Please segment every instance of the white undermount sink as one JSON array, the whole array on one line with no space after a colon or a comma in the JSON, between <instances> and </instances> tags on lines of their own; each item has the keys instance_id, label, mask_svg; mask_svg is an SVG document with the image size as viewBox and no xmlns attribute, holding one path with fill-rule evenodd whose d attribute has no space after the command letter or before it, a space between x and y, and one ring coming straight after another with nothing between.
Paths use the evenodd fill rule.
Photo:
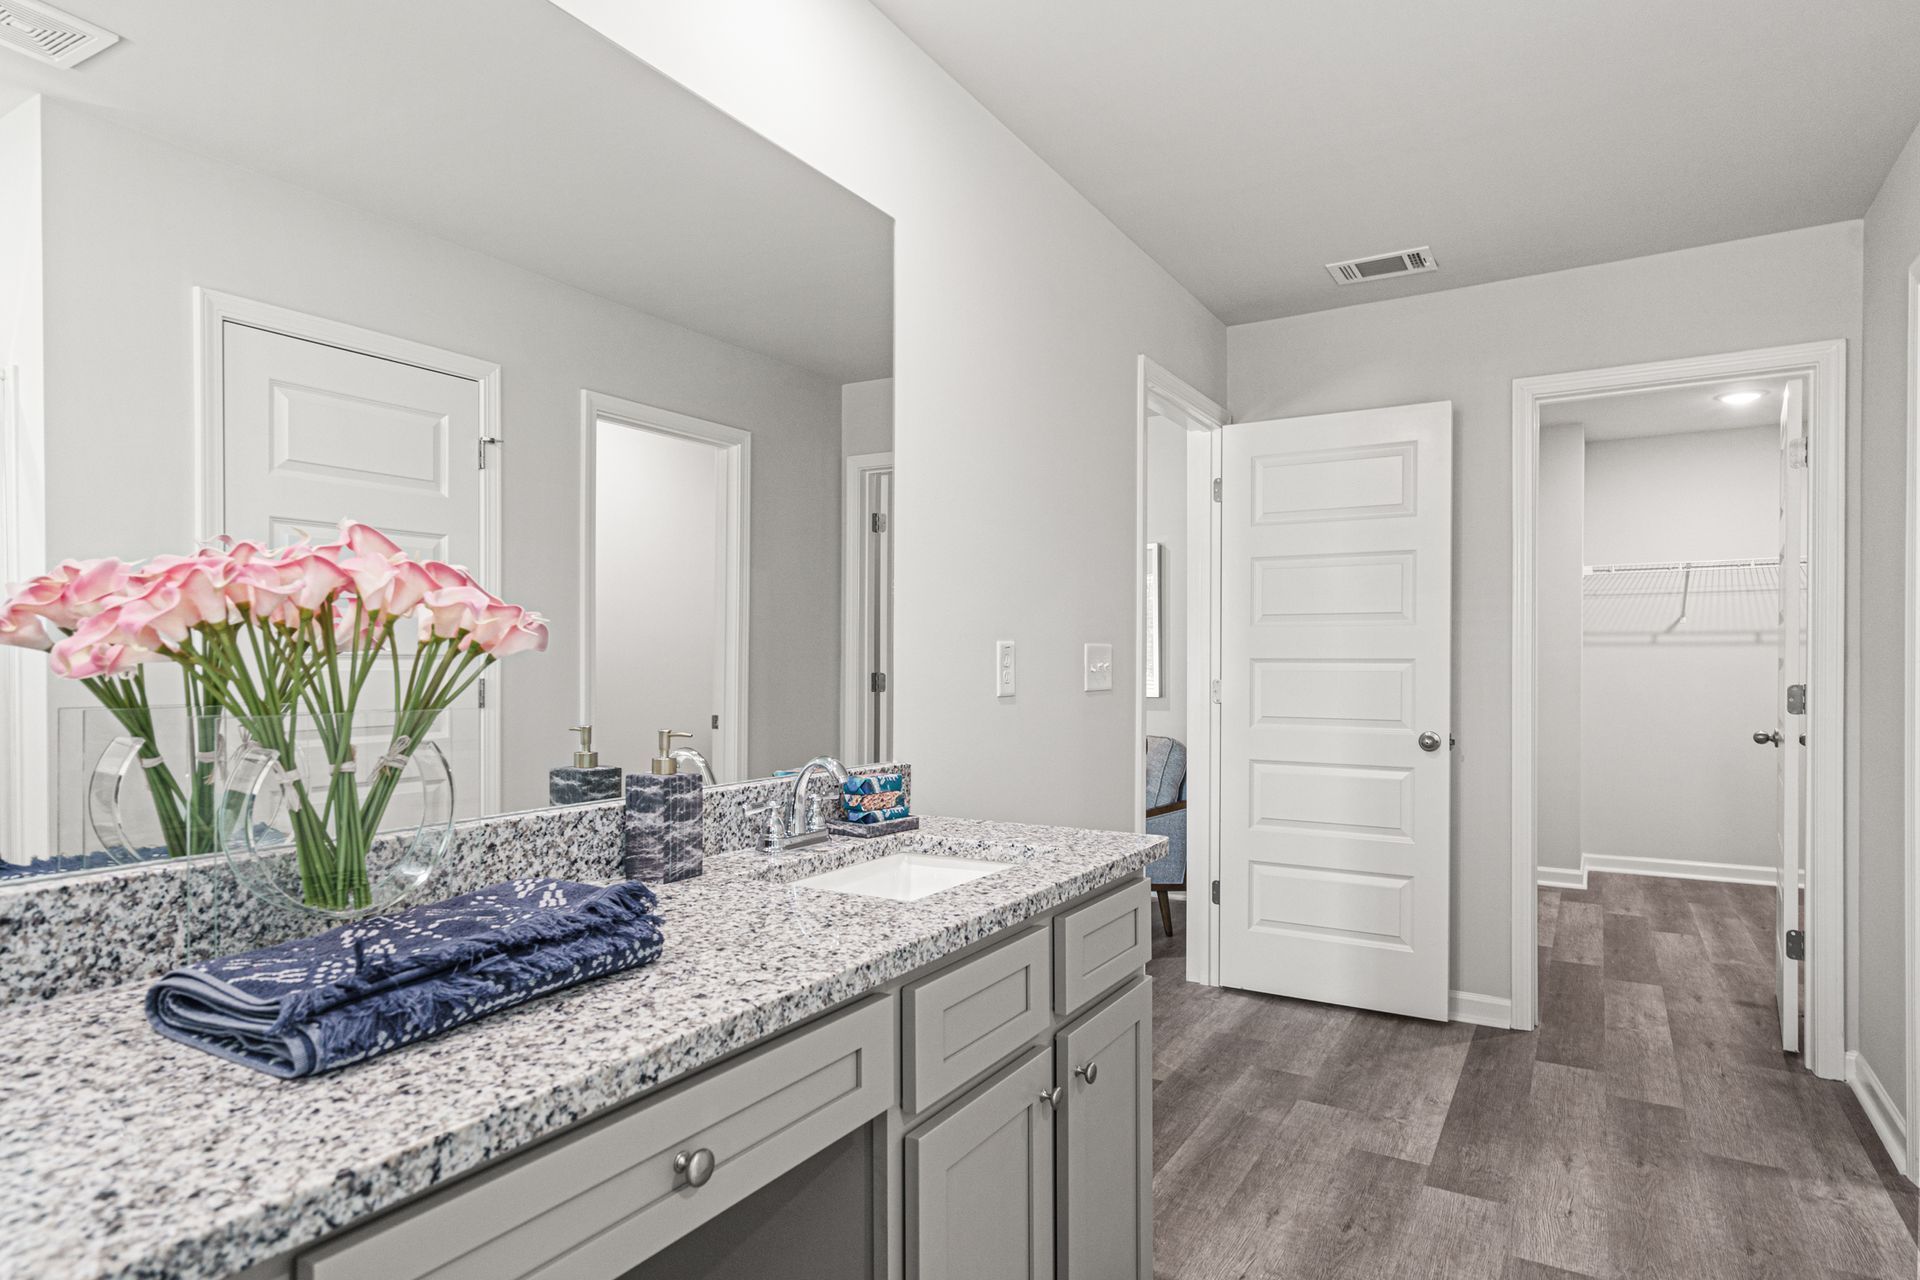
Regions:
<instances>
[{"instance_id":1,"label":"white undermount sink","mask_svg":"<svg viewBox=\"0 0 1920 1280\"><path fill-rule=\"evenodd\" d=\"M982 860L902 852L817 874L794 882L797 886L902 901L913 901L1007 869L1009 864Z\"/></svg>"}]
</instances>

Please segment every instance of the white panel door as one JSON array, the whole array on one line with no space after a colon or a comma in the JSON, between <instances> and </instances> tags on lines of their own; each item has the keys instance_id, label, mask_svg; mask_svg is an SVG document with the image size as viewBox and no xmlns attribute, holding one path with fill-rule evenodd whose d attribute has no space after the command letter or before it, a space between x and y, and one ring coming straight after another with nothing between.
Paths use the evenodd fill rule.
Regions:
<instances>
[{"instance_id":1,"label":"white panel door","mask_svg":"<svg viewBox=\"0 0 1920 1280\"><path fill-rule=\"evenodd\" d=\"M270 545L330 540L343 517L362 521L383 530L411 556L464 565L497 591L487 559L487 510L479 454L486 418L485 385L476 380L228 321L221 326L224 533ZM480 716L497 714L498 698L484 713L478 710L483 694L477 685L442 720L436 737L453 770L458 814L463 817L494 811L496 772L487 754ZM392 704L391 681L368 683L360 706L385 710ZM403 668L413 646L410 625L401 629Z\"/></svg>"},{"instance_id":2,"label":"white panel door","mask_svg":"<svg viewBox=\"0 0 1920 1280\"><path fill-rule=\"evenodd\" d=\"M1787 959L1787 932L1802 929L1800 883L1804 833L1805 749L1800 739L1806 728L1805 705L1790 701L1790 686L1804 687L1806 679L1806 587L1805 546L1807 505L1803 385L1789 381L1784 393L1780 426L1780 645L1776 689L1776 722L1771 736L1777 749L1780 810L1778 821L1779 873L1776 918L1776 960L1782 1047L1787 1053L1800 1051L1800 962Z\"/></svg>"},{"instance_id":3,"label":"white panel door","mask_svg":"<svg viewBox=\"0 0 1920 1280\"><path fill-rule=\"evenodd\" d=\"M1227 986L1442 1020L1448 1017L1450 802L1451 405L1440 403L1226 426L1223 431L1220 702L1220 974Z\"/></svg>"}]
</instances>

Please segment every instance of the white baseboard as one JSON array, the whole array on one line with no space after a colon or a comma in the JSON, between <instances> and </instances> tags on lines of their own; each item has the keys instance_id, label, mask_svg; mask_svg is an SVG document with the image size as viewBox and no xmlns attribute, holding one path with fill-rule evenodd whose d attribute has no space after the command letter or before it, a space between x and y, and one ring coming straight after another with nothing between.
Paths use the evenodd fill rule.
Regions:
<instances>
[{"instance_id":1,"label":"white baseboard","mask_svg":"<svg viewBox=\"0 0 1920 1280\"><path fill-rule=\"evenodd\" d=\"M1536 868L1537 883L1543 887L1587 889L1589 876L1594 873L1619 874L1772 886L1778 882L1775 868L1757 864L1738 864L1672 859L1583 854L1580 870L1540 866ZM1804 871L1801 880L1804 888Z\"/></svg>"},{"instance_id":2,"label":"white baseboard","mask_svg":"<svg viewBox=\"0 0 1920 1280\"><path fill-rule=\"evenodd\" d=\"M1846 1052L1846 1079L1896 1167L1904 1172L1907 1168L1907 1128L1897 1107L1882 1085L1869 1064L1855 1049Z\"/></svg>"},{"instance_id":3,"label":"white baseboard","mask_svg":"<svg viewBox=\"0 0 1920 1280\"><path fill-rule=\"evenodd\" d=\"M1449 994L1449 1019L1453 1021L1506 1029L1512 1026L1510 999L1452 990Z\"/></svg>"},{"instance_id":4,"label":"white baseboard","mask_svg":"<svg viewBox=\"0 0 1920 1280\"><path fill-rule=\"evenodd\" d=\"M1537 869L1537 884L1543 887L1570 888L1584 891L1587 886L1587 873L1584 867L1574 869L1540 866Z\"/></svg>"}]
</instances>

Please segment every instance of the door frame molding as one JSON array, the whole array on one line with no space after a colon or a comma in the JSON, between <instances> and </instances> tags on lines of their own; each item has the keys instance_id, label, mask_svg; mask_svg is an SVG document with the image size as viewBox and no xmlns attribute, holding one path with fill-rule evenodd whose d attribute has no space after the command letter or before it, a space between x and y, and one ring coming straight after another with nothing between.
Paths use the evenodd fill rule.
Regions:
<instances>
[{"instance_id":1,"label":"door frame molding","mask_svg":"<svg viewBox=\"0 0 1920 1280\"><path fill-rule=\"evenodd\" d=\"M1186 980L1207 985L1219 985L1218 907L1193 886L1208 886L1215 876L1218 821L1218 712L1207 693L1219 670L1219 505L1212 500L1211 483L1219 476L1221 433L1228 420L1224 408L1144 354L1138 357L1136 375L1136 513L1134 543L1134 635L1132 682L1134 714L1132 794L1135 832L1145 831L1144 728L1145 707L1143 650L1146 627L1145 558L1147 515L1147 421L1153 412L1184 419L1188 430L1186 481L1187 661L1187 845ZM1203 609L1198 583L1207 584Z\"/></svg>"},{"instance_id":2,"label":"door frame molding","mask_svg":"<svg viewBox=\"0 0 1920 1280\"><path fill-rule=\"evenodd\" d=\"M849 455L844 459L841 582L842 607L841 638L840 759L850 762L867 762L862 730L857 727L862 719L864 695L862 677L867 668L864 620L868 562L864 552L866 524L865 484L869 474L894 470L894 452L886 451Z\"/></svg>"},{"instance_id":3,"label":"door frame molding","mask_svg":"<svg viewBox=\"0 0 1920 1280\"><path fill-rule=\"evenodd\" d=\"M1512 957L1513 1027L1528 1031L1537 1025L1535 553L1541 407L1560 401L1759 376L1803 376L1807 382L1809 462L1808 553L1810 581L1809 628L1810 741L1834 747L1809 752L1810 795L1806 865L1809 899L1804 1061L1818 1076L1843 1078L1845 1045L1846 751L1848 727L1845 699L1847 345L1844 340L1825 341L1517 379L1512 383L1513 535L1512 570Z\"/></svg>"},{"instance_id":4,"label":"door frame molding","mask_svg":"<svg viewBox=\"0 0 1920 1280\"><path fill-rule=\"evenodd\" d=\"M579 558L579 723L591 723L595 648L596 507L597 423L606 419L633 428L715 445L722 455L727 510L721 515L726 544L722 548L720 691L723 747L710 762L720 782L738 781L748 776L748 706L751 562L751 433L743 429L660 408L587 388L580 393Z\"/></svg>"},{"instance_id":5,"label":"door frame molding","mask_svg":"<svg viewBox=\"0 0 1920 1280\"><path fill-rule=\"evenodd\" d=\"M223 325L229 322L430 370L477 383L482 393L482 437L503 441L500 364L359 326L200 286L193 287L194 415L198 464L195 469L194 520L199 538L212 539L225 532L224 451L225 438ZM498 663L486 673L492 696L478 713L481 727L480 814L493 814L501 808L503 755L502 724L505 684ZM496 462L482 471L482 539L477 578L506 592L503 582L501 465Z\"/></svg>"},{"instance_id":6,"label":"door frame molding","mask_svg":"<svg viewBox=\"0 0 1920 1280\"><path fill-rule=\"evenodd\" d=\"M1904 829L1906 886L1908 894L1905 915L1906 978L1906 1092L1903 1139L1907 1176L1920 1182L1920 782L1915 775L1920 768L1920 258L1916 258L1908 270L1906 343L1908 362L1906 439L1907 467L1906 509L1905 730L1904 774L1906 783Z\"/></svg>"},{"instance_id":7,"label":"door frame molding","mask_svg":"<svg viewBox=\"0 0 1920 1280\"><path fill-rule=\"evenodd\" d=\"M0 840L20 856L31 858L37 849L54 849L54 817L50 770L52 717L48 665L42 657L23 649L8 649L0 661ZM44 423L26 421L19 366L0 365L0 584L20 582L46 568L46 497Z\"/></svg>"}]
</instances>

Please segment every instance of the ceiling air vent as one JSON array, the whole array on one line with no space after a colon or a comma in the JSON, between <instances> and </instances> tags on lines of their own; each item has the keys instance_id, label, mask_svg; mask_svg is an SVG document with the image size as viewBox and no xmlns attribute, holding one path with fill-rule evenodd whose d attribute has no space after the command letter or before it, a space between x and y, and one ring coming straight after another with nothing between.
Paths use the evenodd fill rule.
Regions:
<instances>
[{"instance_id":1,"label":"ceiling air vent","mask_svg":"<svg viewBox=\"0 0 1920 1280\"><path fill-rule=\"evenodd\" d=\"M61 68L71 67L118 42L119 36L37 0L0 0L0 47L14 50L42 62Z\"/></svg>"},{"instance_id":2,"label":"ceiling air vent","mask_svg":"<svg viewBox=\"0 0 1920 1280\"><path fill-rule=\"evenodd\" d=\"M1428 272L1438 269L1430 248L1424 246L1394 253L1327 264L1327 269L1338 284L1347 285L1406 274Z\"/></svg>"}]
</instances>

